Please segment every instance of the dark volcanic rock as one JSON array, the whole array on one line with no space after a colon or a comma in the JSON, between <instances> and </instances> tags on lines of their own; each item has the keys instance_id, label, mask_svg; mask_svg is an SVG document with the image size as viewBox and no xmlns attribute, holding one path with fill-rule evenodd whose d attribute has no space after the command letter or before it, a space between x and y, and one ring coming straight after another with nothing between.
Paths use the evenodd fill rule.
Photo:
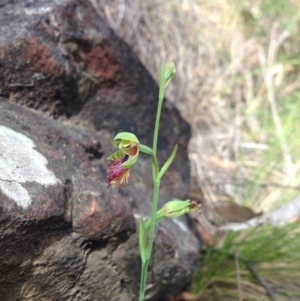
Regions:
<instances>
[{"instance_id":1,"label":"dark volcanic rock","mask_svg":"<svg viewBox=\"0 0 300 301\"><path fill-rule=\"evenodd\" d=\"M151 201L151 168L149 159L142 156L132 171L132 184L118 193L113 193L106 188L106 158L114 151L109 142L118 131L133 131L142 143L151 145L157 102L158 89L151 77L126 44L120 40L97 14L89 1L63 0L6 0L0 4L0 137L0 300L136 300L139 285L140 263L136 233L136 221L140 216L149 214ZM154 257L149 278L151 289L148 293L149 300L162 300L174 292L188 279L199 248L198 243L187 227L183 219L163 221L157 229ZM176 109L165 106L162 116L160 138L158 149L161 162L167 159L175 144L179 144L178 155L162 183L161 204L174 197L183 198L188 194L189 166L187 155L187 145L191 131Z\"/></svg>"}]
</instances>

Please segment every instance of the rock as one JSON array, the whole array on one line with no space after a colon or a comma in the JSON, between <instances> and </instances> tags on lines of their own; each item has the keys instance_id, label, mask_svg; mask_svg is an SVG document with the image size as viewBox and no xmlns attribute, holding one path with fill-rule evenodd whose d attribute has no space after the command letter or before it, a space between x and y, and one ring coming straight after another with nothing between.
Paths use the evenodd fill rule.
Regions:
<instances>
[{"instance_id":1,"label":"rock","mask_svg":"<svg viewBox=\"0 0 300 301\"><path fill-rule=\"evenodd\" d=\"M143 144L151 145L157 102L158 89L154 81L126 44L116 36L96 12L88 0L53 0L6 0L0 4L0 110L0 268L2 272L0 280L0 301L21 300L137 300L140 270L136 225L139 217L149 215L152 196L150 159L142 155L133 170L131 185L114 194L106 188L106 158L114 151L109 141L120 131L133 131ZM199 250L199 243L186 226L185 219L162 221L157 230L154 257L149 274L148 300L163 300L177 291L189 278ZM187 144L190 137L190 129L180 116L177 110L166 104L162 114L160 140L158 147L161 163L167 159L175 144L179 145L178 155L163 181L160 199L161 204L174 197L183 198L188 194L189 178L189 164L187 156Z\"/></svg>"}]
</instances>

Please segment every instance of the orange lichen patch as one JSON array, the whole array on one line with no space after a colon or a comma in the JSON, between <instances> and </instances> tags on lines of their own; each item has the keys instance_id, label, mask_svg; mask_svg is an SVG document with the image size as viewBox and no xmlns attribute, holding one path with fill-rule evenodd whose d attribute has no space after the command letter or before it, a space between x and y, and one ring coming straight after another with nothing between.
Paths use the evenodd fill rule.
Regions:
<instances>
[{"instance_id":1,"label":"orange lichen patch","mask_svg":"<svg viewBox=\"0 0 300 301\"><path fill-rule=\"evenodd\" d=\"M86 68L88 73L92 75L95 79L100 80L116 80L120 71L120 66L118 61L114 54L114 50L110 46L109 41L103 41L101 44L94 47L86 54L86 61L87 63Z\"/></svg>"},{"instance_id":2,"label":"orange lichen patch","mask_svg":"<svg viewBox=\"0 0 300 301\"><path fill-rule=\"evenodd\" d=\"M27 47L23 47L27 50L24 54L24 61L28 63L29 67L32 71L42 73L46 75L53 76L55 77L61 75L64 71L61 65L53 59L54 55L53 54L47 45L40 40L35 38L30 39L26 40Z\"/></svg>"}]
</instances>

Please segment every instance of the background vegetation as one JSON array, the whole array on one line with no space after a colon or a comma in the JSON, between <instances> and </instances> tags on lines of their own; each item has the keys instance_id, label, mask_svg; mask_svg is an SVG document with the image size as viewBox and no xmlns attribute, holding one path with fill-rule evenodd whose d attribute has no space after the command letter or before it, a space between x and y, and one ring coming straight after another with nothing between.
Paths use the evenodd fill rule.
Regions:
<instances>
[{"instance_id":1,"label":"background vegetation","mask_svg":"<svg viewBox=\"0 0 300 301\"><path fill-rule=\"evenodd\" d=\"M154 78L158 81L159 67L163 59L174 61L177 68L177 74L168 91L168 98L179 110L192 127L192 137L189 147L192 181L192 197L204 199L207 207L212 207L220 201L246 205L256 212L267 212L287 202L299 194L300 186L300 49L300 0L294 0L152 0L91 0L100 14L105 16L113 29L130 44ZM267 225L255 232L229 233L208 249L196 278L198 283L194 287L194 293L202 296L200 300L275 300L299 300L300 271L298 250L300 246L299 226L289 225L274 230ZM260 264L253 263L277 294L274 299L247 265L249 260ZM244 294L244 299L240 296L242 290Z\"/></svg>"}]
</instances>

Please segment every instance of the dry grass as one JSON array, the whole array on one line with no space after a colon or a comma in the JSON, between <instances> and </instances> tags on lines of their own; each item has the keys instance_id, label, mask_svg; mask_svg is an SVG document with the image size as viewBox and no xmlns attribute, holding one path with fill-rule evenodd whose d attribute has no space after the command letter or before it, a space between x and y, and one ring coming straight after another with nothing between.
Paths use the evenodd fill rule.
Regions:
<instances>
[{"instance_id":1,"label":"dry grass","mask_svg":"<svg viewBox=\"0 0 300 301\"><path fill-rule=\"evenodd\" d=\"M175 61L177 69L177 75L168 92L168 98L178 108L185 119L191 124L193 136L189 146L189 154L191 162L193 182L193 196L202 197L209 203L221 200L228 200L247 205L257 211L270 209L292 198L300 189L300 159L299 152L300 138L297 134L300 129L299 115L300 111L299 41L300 0L256 0L252 1L224 0L209 1L205 0L169 0L165 1L153 0L90 0L100 13L106 17L112 28L130 44L154 78L158 79L158 72L162 59Z\"/></svg>"}]
</instances>

